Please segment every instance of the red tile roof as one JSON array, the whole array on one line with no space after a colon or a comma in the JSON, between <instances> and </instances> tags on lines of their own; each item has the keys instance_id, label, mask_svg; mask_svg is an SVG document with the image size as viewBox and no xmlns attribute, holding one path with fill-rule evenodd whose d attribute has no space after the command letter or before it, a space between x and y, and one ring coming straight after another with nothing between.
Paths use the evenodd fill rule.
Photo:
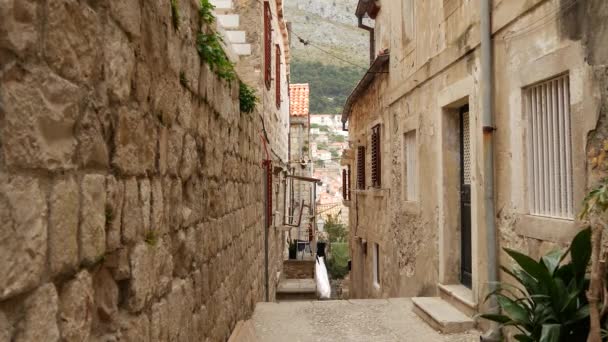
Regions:
<instances>
[{"instance_id":1,"label":"red tile roof","mask_svg":"<svg viewBox=\"0 0 608 342\"><path fill-rule=\"evenodd\" d=\"M309 116L309 84L290 84L290 116Z\"/></svg>"}]
</instances>

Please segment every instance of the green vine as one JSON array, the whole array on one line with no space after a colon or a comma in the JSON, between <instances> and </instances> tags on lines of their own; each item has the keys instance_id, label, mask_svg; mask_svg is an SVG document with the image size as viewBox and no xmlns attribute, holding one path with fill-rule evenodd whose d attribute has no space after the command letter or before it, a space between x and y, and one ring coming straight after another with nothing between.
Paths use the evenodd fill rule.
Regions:
<instances>
[{"instance_id":1,"label":"green vine","mask_svg":"<svg viewBox=\"0 0 608 342\"><path fill-rule=\"evenodd\" d=\"M199 16L202 22L207 24L211 24L215 22L215 16L213 15L213 11L216 7L210 3L209 0L201 0L200 3Z\"/></svg>"},{"instance_id":2,"label":"green vine","mask_svg":"<svg viewBox=\"0 0 608 342\"><path fill-rule=\"evenodd\" d=\"M256 95L254 89L241 81L240 82L239 96L240 104L240 108L241 112L249 113L253 112L259 100Z\"/></svg>"},{"instance_id":3,"label":"green vine","mask_svg":"<svg viewBox=\"0 0 608 342\"><path fill-rule=\"evenodd\" d=\"M180 19L179 10L179 5L178 0L171 0L171 7L172 21L174 29L178 30L179 28Z\"/></svg>"},{"instance_id":4,"label":"green vine","mask_svg":"<svg viewBox=\"0 0 608 342\"><path fill-rule=\"evenodd\" d=\"M233 63L228 58L222 47L223 38L217 33L213 32L208 34L199 31L197 38L197 50L200 56L220 78L227 80L234 80L236 76Z\"/></svg>"}]
</instances>

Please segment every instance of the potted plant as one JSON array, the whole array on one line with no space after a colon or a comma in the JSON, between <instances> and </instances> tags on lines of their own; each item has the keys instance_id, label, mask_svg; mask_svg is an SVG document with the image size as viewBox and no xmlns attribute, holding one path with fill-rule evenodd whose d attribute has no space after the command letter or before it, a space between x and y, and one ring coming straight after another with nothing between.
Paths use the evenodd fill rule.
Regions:
<instances>
[{"instance_id":1,"label":"potted plant","mask_svg":"<svg viewBox=\"0 0 608 342\"><path fill-rule=\"evenodd\" d=\"M297 258L297 240L291 240L290 239L288 248L289 254L289 259L292 260L298 259Z\"/></svg>"}]
</instances>

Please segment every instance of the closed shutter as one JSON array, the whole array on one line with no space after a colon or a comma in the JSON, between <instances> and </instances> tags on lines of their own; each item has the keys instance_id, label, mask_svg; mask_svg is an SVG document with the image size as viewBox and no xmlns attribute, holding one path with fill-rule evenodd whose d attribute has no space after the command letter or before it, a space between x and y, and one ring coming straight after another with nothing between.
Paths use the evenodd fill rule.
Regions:
<instances>
[{"instance_id":1,"label":"closed shutter","mask_svg":"<svg viewBox=\"0 0 608 342\"><path fill-rule=\"evenodd\" d=\"M526 105L528 124L527 144L528 148L528 179L529 207L531 215L536 215L570 219L574 217L573 206L571 128L569 84L569 76L565 75L538 84L525 89Z\"/></svg>"},{"instance_id":2,"label":"closed shutter","mask_svg":"<svg viewBox=\"0 0 608 342\"><path fill-rule=\"evenodd\" d=\"M351 201L351 166L350 163L347 167L347 198L348 196L347 200Z\"/></svg>"},{"instance_id":3,"label":"closed shutter","mask_svg":"<svg viewBox=\"0 0 608 342\"><path fill-rule=\"evenodd\" d=\"M271 19L272 15L270 5L268 1L264 1L264 50L265 56L264 60L265 76L265 84L267 89L270 89L271 85L272 60L271 57L272 34L272 30Z\"/></svg>"},{"instance_id":4,"label":"closed shutter","mask_svg":"<svg viewBox=\"0 0 608 342\"><path fill-rule=\"evenodd\" d=\"M381 167L380 132L380 125L377 125L372 128L371 145L372 143L371 168L371 172L372 186L377 188L381 187Z\"/></svg>"},{"instance_id":5,"label":"closed shutter","mask_svg":"<svg viewBox=\"0 0 608 342\"><path fill-rule=\"evenodd\" d=\"M363 190L365 189L365 147L363 146L359 146L357 150L357 185L358 189Z\"/></svg>"},{"instance_id":6,"label":"closed shutter","mask_svg":"<svg viewBox=\"0 0 608 342\"><path fill-rule=\"evenodd\" d=\"M348 195L347 197L348 192L347 185L347 173L346 169L343 169L342 172L342 195L344 200L348 200Z\"/></svg>"},{"instance_id":7,"label":"closed shutter","mask_svg":"<svg viewBox=\"0 0 608 342\"><path fill-rule=\"evenodd\" d=\"M281 103L281 52L280 47L277 43L276 48L276 52L275 56L276 60L275 73L275 78L276 95L275 93L276 99L276 107L280 109Z\"/></svg>"}]
</instances>

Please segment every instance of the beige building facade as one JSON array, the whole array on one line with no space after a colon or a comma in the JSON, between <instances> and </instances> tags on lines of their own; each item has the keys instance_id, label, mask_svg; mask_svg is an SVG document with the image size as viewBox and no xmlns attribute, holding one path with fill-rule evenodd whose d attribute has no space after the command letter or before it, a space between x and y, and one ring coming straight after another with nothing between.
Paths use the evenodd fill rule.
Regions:
<instances>
[{"instance_id":1,"label":"beige building facade","mask_svg":"<svg viewBox=\"0 0 608 342\"><path fill-rule=\"evenodd\" d=\"M552 248L565 246L580 228L575 218L586 190L607 171L603 161L607 122L607 78L608 48L600 42L608 36L606 24L608 9L604 1L495 0L491 2L493 65L493 84L484 84L481 69L479 1L443 0L361 1L356 14L374 18L375 58L370 69L348 100L343 116L348 128L350 149L344 153L343 165L351 167L350 210L351 296L357 298L436 296L450 284L461 289L474 310L478 311L488 290L487 205L492 202L495 209L491 214L497 230L496 248L500 265L509 265L510 261L500 249L504 247L514 248L536 257ZM482 116L482 87L493 87L494 127L483 127ZM484 172L484 147L494 149L494 189L488 189ZM486 201L486 189L494 196L491 202ZM484 137L493 136L493 148Z\"/></svg>"}]
</instances>

